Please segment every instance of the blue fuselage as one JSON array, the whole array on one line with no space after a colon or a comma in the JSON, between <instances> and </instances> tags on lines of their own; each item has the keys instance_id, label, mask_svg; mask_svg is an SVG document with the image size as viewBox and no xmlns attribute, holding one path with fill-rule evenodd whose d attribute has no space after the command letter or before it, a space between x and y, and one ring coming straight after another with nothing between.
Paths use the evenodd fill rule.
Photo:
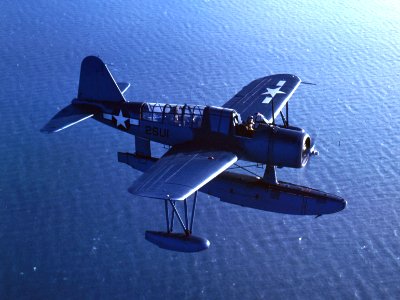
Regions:
<instances>
[{"instance_id":1,"label":"blue fuselage","mask_svg":"<svg viewBox=\"0 0 400 300\"><path fill-rule=\"evenodd\" d=\"M235 153L240 159L265 164L290 167L303 167L306 162L303 158L303 152L309 142L309 137L303 130L296 128L285 128L281 126L274 126L263 123L257 124L253 130L248 129L240 120L240 116L233 109L205 106L196 106L135 102L85 102L74 100L76 104L90 106L91 111L96 106L96 111L93 118L102 123L140 138L171 146L187 143L198 143L212 148L225 149Z\"/></svg>"}]
</instances>

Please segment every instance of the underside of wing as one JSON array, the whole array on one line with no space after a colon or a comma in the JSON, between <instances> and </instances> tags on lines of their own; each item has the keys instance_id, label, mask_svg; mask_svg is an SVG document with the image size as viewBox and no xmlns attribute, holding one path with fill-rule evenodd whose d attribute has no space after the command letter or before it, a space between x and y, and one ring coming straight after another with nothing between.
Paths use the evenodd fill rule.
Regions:
<instances>
[{"instance_id":1,"label":"underside of wing","mask_svg":"<svg viewBox=\"0 0 400 300\"><path fill-rule=\"evenodd\" d=\"M198 149L189 146L181 145L170 150L156 163L133 183L129 190L130 193L140 196L159 199L184 200L207 183L224 171L237 161L237 156L232 153L220 150L214 150Z\"/></svg>"},{"instance_id":2,"label":"underside of wing","mask_svg":"<svg viewBox=\"0 0 400 300\"><path fill-rule=\"evenodd\" d=\"M223 107L235 109L239 113L241 114L242 118L246 118L257 113L262 113L268 122L272 122L273 118L277 117L284 106L289 100L292 95L299 85L301 81L297 76L289 74L278 74L257 79L248 84L231 99L223 105Z\"/></svg>"}]
</instances>

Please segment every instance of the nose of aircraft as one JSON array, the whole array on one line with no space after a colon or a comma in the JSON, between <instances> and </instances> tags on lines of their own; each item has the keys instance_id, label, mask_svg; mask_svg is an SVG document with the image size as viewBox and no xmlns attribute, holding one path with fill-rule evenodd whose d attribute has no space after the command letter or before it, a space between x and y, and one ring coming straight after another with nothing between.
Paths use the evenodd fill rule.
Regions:
<instances>
[{"instance_id":1,"label":"nose of aircraft","mask_svg":"<svg viewBox=\"0 0 400 300\"><path fill-rule=\"evenodd\" d=\"M307 134L303 142L302 162L302 165L305 166L308 162L311 156L315 156L319 155L319 153L315 146L315 140L313 139Z\"/></svg>"},{"instance_id":2,"label":"nose of aircraft","mask_svg":"<svg viewBox=\"0 0 400 300\"><path fill-rule=\"evenodd\" d=\"M315 143L315 139L314 139L310 147L310 155L315 156L319 155L319 151L316 148Z\"/></svg>"}]
</instances>

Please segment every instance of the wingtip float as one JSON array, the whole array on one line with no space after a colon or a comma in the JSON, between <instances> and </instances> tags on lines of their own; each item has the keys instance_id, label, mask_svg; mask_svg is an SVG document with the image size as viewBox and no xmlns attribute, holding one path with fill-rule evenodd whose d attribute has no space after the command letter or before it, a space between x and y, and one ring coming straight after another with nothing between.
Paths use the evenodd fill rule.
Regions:
<instances>
[{"instance_id":1,"label":"wingtip float","mask_svg":"<svg viewBox=\"0 0 400 300\"><path fill-rule=\"evenodd\" d=\"M275 167L301 168L307 165L310 158L318 153L309 134L300 128L289 125L289 100L302 81L297 76L289 74L280 74L263 77L252 81L221 107L196 105L167 104L143 102L128 102L123 95L131 84L115 81L106 65L98 57L88 56L82 61L78 93L71 104L55 115L40 131L49 133L57 132L90 118L119 130L135 136L135 153L118 153L118 160L144 173L133 184L129 189L130 193L140 196L163 200L165 209L166 232L147 231L145 236L147 240L164 249L185 252L194 252L207 249L211 243L206 239L192 235L198 190L211 195L225 202L255 209L290 214L318 216L337 212L346 208L346 201L341 197L306 187L278 181ZM242 160L264 165L265 171L263 178L226 171L238 161ZM159 159L152 157L150 141L161 143L171 148ZM174 223L183 228L183 233L174 232ZM188 208L188 197L194 195L191 209ZM177 203L183 203L183 213L178 210ZM276 119L281 116L282 124L277 124Z\"/></svg>"}]
</instances>

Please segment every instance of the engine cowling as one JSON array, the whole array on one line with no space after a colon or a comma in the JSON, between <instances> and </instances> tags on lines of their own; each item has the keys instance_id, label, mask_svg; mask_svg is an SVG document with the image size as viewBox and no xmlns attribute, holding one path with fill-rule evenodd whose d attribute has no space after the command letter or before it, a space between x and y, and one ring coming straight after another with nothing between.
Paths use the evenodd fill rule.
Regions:
<instances>
[{"instance_id":1,"label":"engine cowling","mask_svg":"<svg viewBox=\"0 0 400 300\"><path fill-rule=\"evenodd\" d=\"M278 126L271 127L271 128L267 150L267 164L274 165L280 167L302 168L306 165L309 159L312 147L311 138L304 130L296 127L290 127L286 128Z\"/></svg>"}]
</instances>

